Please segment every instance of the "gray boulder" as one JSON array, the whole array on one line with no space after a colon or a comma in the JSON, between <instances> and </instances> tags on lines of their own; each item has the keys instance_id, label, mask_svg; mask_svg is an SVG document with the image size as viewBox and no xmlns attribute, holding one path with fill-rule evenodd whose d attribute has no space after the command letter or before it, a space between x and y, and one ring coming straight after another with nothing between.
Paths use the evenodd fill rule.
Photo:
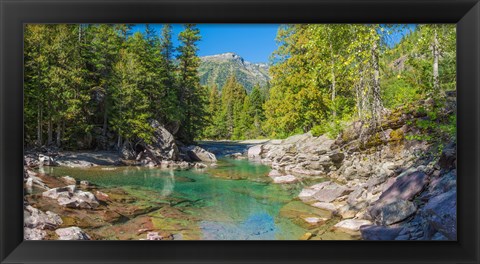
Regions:
<instances>
[{"instance_id":1,"label":"gray boulder","mask_svg":"<svg viewBox=\"0 0 480 264\"><path fill-rule=\"evenodd\" d=\"M395 239L399 234L402 230L402 227L392 227L382 226L372 225L368 225L366 226L361 226L360 229L361 235L363 240L395 240Z\"/></svg>"},{"instance_id":2,"label":"gray boulder","mask_svg":"<svg viewBox=\"0 0 480 264\"><path fill-rule=\"evenodd\" d=\"M257 160L261 159L262 152L263 150L263 146L261 145L256 145L251 147L250 147L247 152L248 159L253 160Z\"/></svg>"},{"instance_id":3,"label":"gray boulder","mask_svg":"<svg viewBox=\"0 0 480 264\"><path fill-rule=\"evenodd\" d=\"M78 227L69 227L67 228L62 228L55 230L55 232L58 236L59 238L57 239L62 240L91 240L90 236L83 231L83 230Z\"/></svg>"},{"instance_id":4,"label":"gray boulder","mask_svg":"<svg viewBox=\"0 0 480 264\"><path fill-rule=\"evenodd\" d=\"M457 236L457 222L456 211L457 207L456 190L452 190L446 193L441 194L429 200L423 209L423 215L433 227L446 237L451 240L456 240Z\"/></svg>"},{"instance_id":5,"label":"gray boulder","mask_svg":"<svg viewBox=\"0 0 480 264\"><path fill-rule=\"evenodd\" d=\"M66 184L71 185L75 185L76 183L76 179L70 176L65 176L61 178L63 182L64 181Z\"/></svg>"},{"instance_id":6,"label":"gray boulder","mask_svg":"<svg viewBox=\"0 0 480 264\"><path fill-rule=\"evenodd\" d=\"M379 215L377 221L384 225L391 225L399 222L404 220L415 213L417 209L415 205L411 202L406 200L399 199L397 201L387 204L382 207Z\"/></svg>"},{"instance_id":7,"label":"gray boulder","mask_svg":"<svg viewBox=\"0 0 480 264\"><path fill-rule=\"evenodd\" d=\"M157 121L153 120L150 124L154 130L151 144L144 144L144 147L149 156L154 159L157 164L159 164L161 160L178 160L179 154L179 150L174 138L172 134L166 129Z\"/></svg>"},{"instance_id":8,"label":"gray boulder","mask_svg":"<svg viewBox=\"0 0 480 264\"><path fill-rule=\"evenodd\" d=\"M412 173L401 177L397 177L394 183L386 190L382 193L377 201L373 203L372 207L368 210L372 218L376 218L380 212L382 207L386 205L397 201L398 200L411 200L424 189L428 181L427 175L422 172L416 171Z\"/></svg>"},{"instance_id":9,"label":"gray boulder","mask_svg":"<svg viewBox=\"0 0 480 264\"><path fill-rule=\"evenodd\" d=\"M198 146L191 145L186 148L186 151L189 157L194 161L211 162L215 162L217 161L216 157L213 153L209 152L202 148Z\"/></svg>"},{"instance_id":10,"label":"gray boulder","mask_svg":"<svg viewBox=\"0 0 480 264\"><path fill-rule=\"evenodd\" d=\"M95 196L91 193L86 191L77 190L74 185L64 187L54 188L42 193L42 196L54 199L56 199L59 204L65 207L72 208L89 209L93 209L99 206L99 203Z\"/></svg>"},{"instance_id":11,"label":"gray boulder","mask_svg":"<svg viewBox=\"0 0 480 264\"><path fill-rule=\"evenodd\" d=\"M456 159L456 144L453 143L444 148L441 155L439 160L438 163L441 169L449 169L453 167L454 167Z\"/></svg>"},{"instance_id":12,"label":"gray boulder","mask_svg":"<svg viewBox=\"0 0 480 264\"><path fill-rule=\"evenodd\" d=\"M42 240L46 237L47 233L43 230L36 228L31 228L25 227L24 230L24 239L27 240Z\"/></svg>"},{"instance_id":13,"label":"gray boulder","mask_svg":"<svg viewBox=\"0 0 480 264\"><path fill-rule=\"evenodd\" d=\"M40 166L56 166L57 164L53 158L47 155L41 154L40 153L38 157L39 165Z\"/></svg>"},{"instance_id":14,"label":"gray boulder","mask_svg":"<svg viewBox=\"0 0 480 264\"><path fill-rule=\"evenodd\" d=\"M24 226L28 228L47 229L52 230L59 226L63 223L62 219L57 214L47 211L46 213L40 210L29 205L24 208Z\"/></svg>"},{"instance_id":15,"label":"gray boulder","mask_svg":"<svg viewBox=\"0 0 480 264\"><path fill-rule=\"evenodd\" d=\"M125 141L119 151L121 157L126 160L134 160L136 157L137 156L132 145L129 141Z\"/></svg>"}]
</instances>

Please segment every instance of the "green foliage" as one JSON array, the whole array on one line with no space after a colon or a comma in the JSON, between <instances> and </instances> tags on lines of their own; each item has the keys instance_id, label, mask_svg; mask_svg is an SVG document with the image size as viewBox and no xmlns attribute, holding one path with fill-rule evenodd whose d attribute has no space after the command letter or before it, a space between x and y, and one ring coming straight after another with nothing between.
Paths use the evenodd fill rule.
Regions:
<instances>
[{"instance_id":1,"label":"green foliage","mask_svg":"<svg viewBox=\"0 0 480 264\"><path fill-rule=\"evenodd\" d=\"M174 48L171 25L165 25L158 34L151 25L147 25L145 32L132 34L130 24L109 25L64 25L50 24L45 25L27 25L25 29L25 108L25 140L28 145L56 145L67 149L88 148L108 148L106 139L116 138L119 148L124 140L149 142L153 131L149 123L154 119L176 132L175 137L187 143L199 138L218 139L281 138L310 131L316 136L324 134L332 138L336 137L346 124L359 118L366 123L365 127L376 127L385 110L410 105L419 113L424 113L426 117L411 123L421 132L411 135L398 135L398 138L419 139L434 142L454 137L456 132L455 115L442 113L446 91L456 90L456 54L454 25L419 25L394 46L389 45L389 38L400 26L370 24L342 25L281 25L277 35L278 48L272 55L270 71L271 81L254 85L249 75L243 72L232 72L229 64L215 74L202 65L197 55L200 32L194 24L187 24L178 37L180 45ZM416 101L432 99L436 104L430 108L416 107ZM209 83L208 87L202 86L201 82Z\"/></svg>"},{"instance_id":2,"label":"green foliage","mask_svg":"<svg viewBox=\"0 0 480 264\"><path fill-rule=\"evenodd\" d=\"M147 24L145 34L138 32L131 35L131 25L121 24L82 25L64 24L26 25L25 36L25 140L28 145L56 145L67 149L90 148L109 148L107 138L117 137L117 148L126 140L151 142L153 130L149 123L154 119L165 125L179 124L185 140L190 141L198 136L203 125L205 90L199 86L197 74L198 62L196 42L200 39L199 31L192 25L187 25L184 32L179 35L182 46L178 48L180 64L178 70L174 62L174 51L171 25L164 25L160 37L153 28Z\"/></svg>"},{"instance_id":3,"label":"green foliage","mask_svg":"<svg viewBox=\"0 0 480 264\"><path fill-rule=\"evenodd\" d=\"M411 140L415 140L426 141L434 145L438 146L444 142L447 142L456 138L457 125L456 122L456 113L454 112L444 113L443 105L445 104L441 99L435 105L429 108L420 108L418 112L422 112L426 114L424 118L418 119L410 124L415 127L420 131L416 133L410 133L405 136L406 139Z\"/></svg>"},{"instance_id":4,"label":"green foliage","mask_svg":"<svg viewBox=\"0 0 480 264\"><path fill-rule=\"evenodd\" d=\"M394 108L410 103L420 100L420 96L419 91L399 75L395 78L387 79L384 83L384 87L382 95L384 102L385 107L390 108Z\"/></svg>"}]
</instances>

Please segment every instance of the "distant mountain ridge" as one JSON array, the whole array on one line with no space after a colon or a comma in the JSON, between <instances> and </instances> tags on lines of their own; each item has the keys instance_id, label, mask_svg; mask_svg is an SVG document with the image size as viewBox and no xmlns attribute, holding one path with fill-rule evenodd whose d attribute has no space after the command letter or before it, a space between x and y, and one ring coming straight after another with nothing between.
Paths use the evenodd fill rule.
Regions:
<instances>
[{"instance_id":1,"label":"distant mountain ridge","mask_svg":"<svg viewBox=\"0 0 480 264\"><path fill-rule=\"evenodd\" d=\"M211 86L215 83L220 91L228 78L233 74L235 75L239 83L241 83L249 93L256 83L264 87L271 78L269 75L269 66L265 63L253 63L246 61L240 56L230 52L221 54L200 57L201 61L199 71L200 83L203 85Z\"/></svg>"}]
</instances>

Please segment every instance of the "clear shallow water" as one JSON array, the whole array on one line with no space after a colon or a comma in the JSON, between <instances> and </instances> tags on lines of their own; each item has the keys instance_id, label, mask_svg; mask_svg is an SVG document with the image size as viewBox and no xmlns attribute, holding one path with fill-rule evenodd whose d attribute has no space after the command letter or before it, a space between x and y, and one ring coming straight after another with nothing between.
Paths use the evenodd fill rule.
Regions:
<instances>
[{"instance_id":1,"label":"clear shallow water","mask_svg":"<svg viewBox=\"0 0 480 264\"><path fill-rule=\"evenodd\" d=\"M118 186L144 188L155 191L165 197L185 199L194 202L200 206L195 209L197 215L201 220L197 223L202 231L202 239L238 239L242 240L249 239L297 239L304 234L306 230L292 223L289 219L279 216L280 208L297 196L301 188L301 184L287 185L271 184L268 175L269 167L244 160L236 160L221 158L217 167L200 170L195 169L184 171L165 170L154 168L132 167L104 167L82 168L54 167L45 167L43 172L56 176L63 176L68 175L80 180L87 180L98 185L108 187Z\"/></svg>"}]
</instances>

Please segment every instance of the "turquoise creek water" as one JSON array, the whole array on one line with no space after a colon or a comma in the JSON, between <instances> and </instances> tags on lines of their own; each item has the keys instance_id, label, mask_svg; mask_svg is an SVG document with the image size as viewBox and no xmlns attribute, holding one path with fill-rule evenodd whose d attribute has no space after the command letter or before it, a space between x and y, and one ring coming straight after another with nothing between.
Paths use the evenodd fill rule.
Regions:
<instances>
[{"instance_id":1,"label":"turquoise creek water","mask_svg":"<svg viewBox=\"0 0 480 264\"><path fill-rule=\"evenodd\" d=\"M102 167L80 168L58 167L45 167L43 172L56 176L63 176L68 175L80 180L85 180L103 187L111 187L120 186L125 187L144 188L158 192L161 196L198 202L198 215L201 220L197 223L202 233L202 239L265 239L269 240L282 239L299 239L307 230L293 223L288 219L279 215L280 209L286 204L295 199L302 187L302 183L281 185L272 183L268 175L270 167L245 160L236 160L224 157L217 152L219 159L216 167L210 167L205 169L177 170L168 170L156 168L132 167Z\"/></svg>"}]
</instances>

